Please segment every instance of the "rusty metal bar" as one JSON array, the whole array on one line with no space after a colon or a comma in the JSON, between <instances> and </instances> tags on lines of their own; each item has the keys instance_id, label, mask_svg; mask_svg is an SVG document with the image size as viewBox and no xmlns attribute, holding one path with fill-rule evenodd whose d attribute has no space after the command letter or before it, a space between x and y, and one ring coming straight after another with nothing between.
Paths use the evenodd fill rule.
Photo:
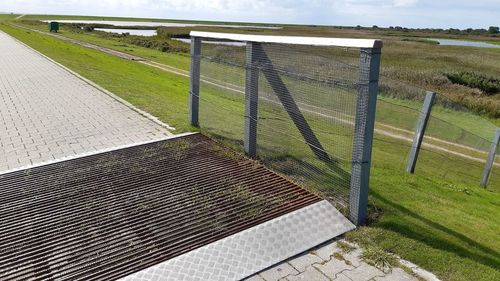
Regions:
<instances>
[{"instance_id":1,"label":"rusty metal bar","mask_svg":"<svg viewBox=\"0 0 500 281\"><path fill-rule=\"evenodd\" d=\"M44 280L48 279L67 280L104 280L117 279L282 215L320 201L318 197L311 194L253 161L223 147L200 134L196 134L178 138L104 153L2 175L0 197L0 245L0 280Z\"/></svg>"}]
</instances>

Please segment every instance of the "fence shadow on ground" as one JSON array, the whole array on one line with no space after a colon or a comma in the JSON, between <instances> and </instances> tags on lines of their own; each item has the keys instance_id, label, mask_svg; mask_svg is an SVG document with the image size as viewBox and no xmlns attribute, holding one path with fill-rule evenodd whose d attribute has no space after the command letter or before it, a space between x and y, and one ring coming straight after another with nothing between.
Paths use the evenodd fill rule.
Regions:
<instances>
[{"instance_id":1,"label":"fence shadow on ground","mask_svg":"<svg viewBox=\"0 0 500 281\"><path fill-rule=\"evenodd\" d=\"M424 229L420 227L418 232L411 229L407 226L414 224L410 222L405 224L390 222L377 223L377 227L383 228L400 234L411 239L419 241L426 244L431 247L439 249L456 254L462 257L473 260L497 270L500 263L500 253L479 243L464 235L454 230L444 226L434 221L428 219L396 203L387 199L373 190L371 194L375 199L390 207L415 220L430 227L446 236L450 236L463 242L463 245L455 244L446 239L437 237L434 233L422 231ZM477 253L463 246L467 245L477 250Z\"/></svg>"}]
</instances>

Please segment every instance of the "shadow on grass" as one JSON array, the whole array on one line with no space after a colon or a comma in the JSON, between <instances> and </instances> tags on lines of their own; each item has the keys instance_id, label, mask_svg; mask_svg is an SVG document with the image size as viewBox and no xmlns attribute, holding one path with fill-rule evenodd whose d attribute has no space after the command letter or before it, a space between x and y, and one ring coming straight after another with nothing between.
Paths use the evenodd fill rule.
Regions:
<instances>
[{"instance_id":1,"label":"shadow on grass","mask_svg":"<svg viewBox=\"0 0 500 281\"><path fill-rule=\"evenodd\" d=\"M323 197L327 197L335 201L345 207L348 203L351 173L343 168L338 161L334 160L326 161L317 158L315 163L314 158L310 159L302 159L291 154L287 151L276 151L263 145L259 145L257 153L259 160L268 168L282 174L290 179L295 181L300 185L310 188L321 193ZM216 141L225 145L239 152L243 153L243 141L240 139L233 138L228 135L220 134L207 130L202 132ZM315 157L312 153L311 157Z\"/></svg>"},{"instance_id":2,"label":"shadow on grass","mask_svg":"<svg viewBox=\"0 0 500 281\"><path fill-rule=\"evenodd\" d=\"M323 161L320 163L313 163L303 160L291 155L287 154L273 157L265 157L261 158L263 164L272 169L285 175L297 180L304 185L309 186L322 193L323 195L336 200L343 201L339 203L344 205L348 203L349 190L350 186L351 174L335 163L327 163Z\"/></svg>"},{"instance_id":3,"label":"shadow on grass","mask_svg":"<svg viewBox=\"0 0 500 281\"><path fill-rule=\"evenodd\" d=\"M462 257L470 259L490 267L494 269L498 269L500 265L500 254L496 251L490 248L484 246L462 234L449 228L428 219L406 208L383 197L376 192L371 191L371 195L377 200L397 210L403 214L419 221L438 231L442 232L444 235L451 236L461 241L471 247L476 249L484 254L477 253L463 246L439 237L429 231L425 231L417 232L406 225L395 223L379 223L375 226L400 234L405 237L419 241L424 243L431 247L456 254Z\"/></svg>"}]
</instances>

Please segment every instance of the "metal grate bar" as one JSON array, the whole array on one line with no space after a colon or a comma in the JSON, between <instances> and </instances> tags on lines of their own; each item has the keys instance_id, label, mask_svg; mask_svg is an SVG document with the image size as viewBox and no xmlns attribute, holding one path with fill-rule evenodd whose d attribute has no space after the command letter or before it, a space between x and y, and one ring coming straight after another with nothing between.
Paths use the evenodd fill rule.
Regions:
<instances>
[{"instance_id":1,"label":"metal grate bar","mask_svg":"<svg viewBox=\"0 0 500 281\"><path fill-rule=\"evenodd\" d=\"M0 280L108 280L117 279L180 255L251 227L317 202L321 199L311 194L259 164L223 147L200 134L178 138L99 154L6 174L0 176L0 245Z\"/></svg>"}]
</instances>

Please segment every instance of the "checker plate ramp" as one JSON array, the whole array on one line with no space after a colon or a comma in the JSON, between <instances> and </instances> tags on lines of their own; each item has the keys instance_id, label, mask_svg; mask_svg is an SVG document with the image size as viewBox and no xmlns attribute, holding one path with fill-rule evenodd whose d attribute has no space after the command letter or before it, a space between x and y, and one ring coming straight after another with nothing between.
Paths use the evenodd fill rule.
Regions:
<instances>
[{"instance_id":1,"label":"checker plate ramp","mask_svg":"<svg viewBox=\"0 0 500 281\"><path fill-rule=\"evenodd\" d=\"M46 165L0 175L0 280L165 280L238 280L321 243L353 228L352 224L327 202L297 186L253 161L230 151L199 133Z\"/></svg>"}]
</instances>

